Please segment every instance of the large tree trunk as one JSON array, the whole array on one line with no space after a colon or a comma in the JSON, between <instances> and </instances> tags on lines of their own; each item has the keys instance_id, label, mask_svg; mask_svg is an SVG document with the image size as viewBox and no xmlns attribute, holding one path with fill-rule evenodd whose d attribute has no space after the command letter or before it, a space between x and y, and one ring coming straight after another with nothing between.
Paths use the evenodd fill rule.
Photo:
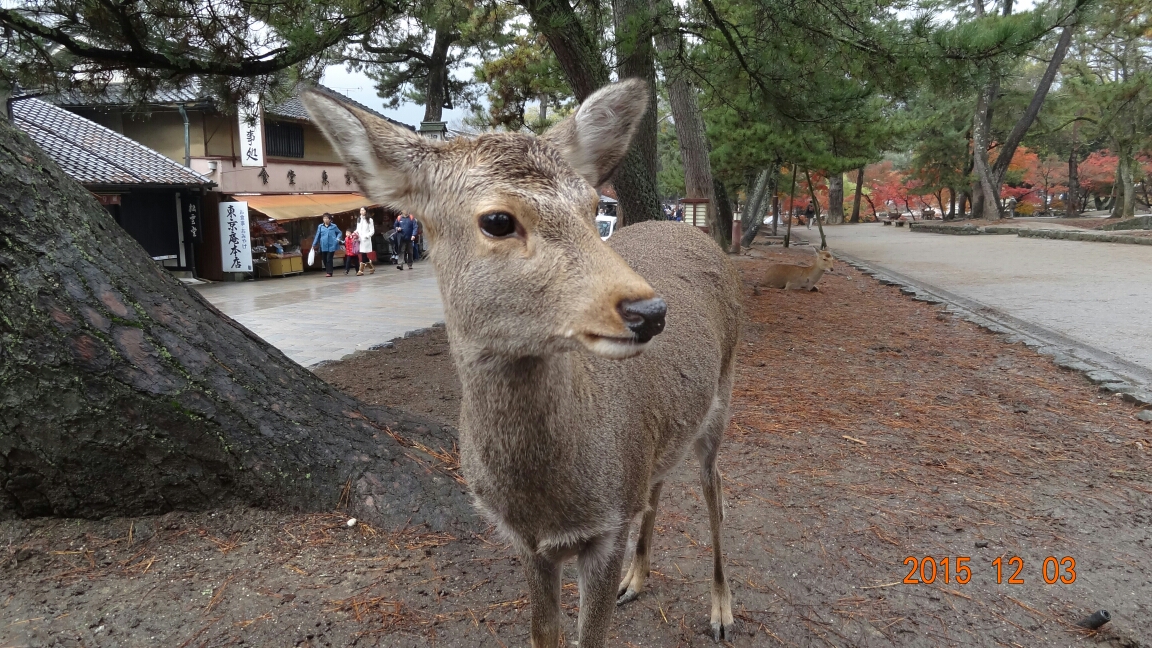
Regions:
<instances>
[{"instance_id":1,"label":"large tree trunk","mask_svg":"<svg viewBox=\"0 0 1152 648\"><path fill-rule=\"evenodd\" d=\"M1068 188L1066 206L1066 217L1071 218L1075 218L1079 216L1080 212L1080 191L1078 171L1078 143L1077 138L1078 134L1077 130L1078 124L1074 122L1073 127L1073 133L1072 144L1068 162Z\"/></svg>"},{"instance_id":2,"label":"large tree trunk","mask_svg":"<svg viewBox=\"0 0 1152 648\"><path fill-rule=\"evenodd\" d=\"M844 223L844 212L843 208L844 196L844 186L843 173L838 172L836 173L831 173L828 178L829 206L827 214L824 220L827 224L836 225Z\"/></svg>"},{"instance_id":3,"label":"large tree trunk","mask_svg":"<svg viewBox=\"0 0 1152 648\"><path fill-rule=\"evenodd\" d=\"M621 78L637 77L646 81L653 92L648 109L628 153L617 169L612 182L618 194L620 225L662 218L656 182L657 155L656 134L655 69L651 39L652 22L647 0L619 0L614 5L617 28L619 74ZM581 22L569 0L519 0L548 41L577 100L582 101L609 81L609 72L596 41Z\"/></svg>"},{"instance_id":4,"label":"large tree trunk","mask_svg":"<svg viewBox=\"0 0 1152 648\"><path fill-rule=\"evenodd\" d=\"M398 412L369 407L336 390L224 315L159 267L84 189L74 182L5 119L0 121L0 393L0 517L51 515L85 517L147 514L242 504L296 510L331 510L343 504L350 514L390 527L426 523L436 528L475 525L466 495L452 468L412 446L414 441L432 449L453 447L454 432Z\"/></svg>"},{"instance_id":5,"label":"large tree trunk","mask_svg":"<svg viewBox=\"0 0 1152 648\"><path fill-rule=\"evenodd\" d=\"M743 213L741 222L743 233L741 239L742 246L746 247L751 244L763 222L764 201L768 193L770 169L765 169L758 176L754 184L750 186L750 193Z\"/></svg>"},{"instance_id":6,"label":"large tree trunk","mask_svg":"<svg viewBox=\"0 0 1152 648\"><path fill-rule=\"evenodd\" d=\"M1131 156L1125 151L1119 151L1119 160L1115 183L1115 194L1116 198L1111 210L1110 218L1134 218L1135 203L1136 199L1133 168L1135 163Z\"/></svg>"},{"instance_id":7,"label":"large tree trunk","mask_svg":"<svg viewBox=\"0 0 1152 648\"><path fill-rule=\"evenodd\" d=\"M860 223L860 211L863 188L865 168L863 166L858 169L855 189L854 193L853 206L849 223Z\"/></svg>"},{"instance_id":8,"label":"large tree trunk","mask_svg":"<svg viewBox=\"0 0 1152 648\"><path fill-rule=\"evenodd\" d=\"M658 164L655 56L653 41L653 16L648 0L612 0L615 32L617 67L620 79L638 78L646 82L649 89L649 106L639 126L628 153L617 170L613 182L617 192L624 225L663 218L656 182Z\"/></svg>"},{"instance_id":9,"label":"large tree trunk","mask_svg":"<svg viewBox=\"0 0 1152 648\"><path fill-rule=\"evenodd\" d=\"M707 222L712 237L722 249L728 249L731 243L731 216L725 223L714 195L713 178L709 156L711 147L706 134L704 121L698 105L696 90L692 87L677 60L682 44L679 29L679 17L670 0L651 0L650 6L657 23L655 42L662 62L666 88L672 113L685 174L685 192L687 198L705 198L709 200Z\"/></svg>"},{"instance_id":10,"label":"large tree trunk","mask_svg":"<svg viewBox=\"0 0 1152 648\"><path fill-rule=\"evenodd\" d=\"M428 81L426 92L426 106L424 121L442 121L443 108L450 104L448 94L448 55L451 44L458 38L458 34L451 28L436 28L434 42L429 64Z\"/></svg>"},{"instance_id":11,"label":"large tree trunk","mask_svg":"<svg viewBox=\"0 0 1152 648\"><path fill-rule=\"evenodd\" d=\"M596 41L585 28L568 0L519 0L521 4L544 35L553 51L577 101L582 101L609 81L609 72Z\"/></svg>"},{"instance_id":12,"label":"large tree trunk","mask_svg":"<svg viewBox=\"0 0 1152 648\"><path fill-rule=\"evenodd\" d=\"M1069 48L1076 25L1073 21L1064 27L1044 74L1041 78L1030 102L999 149L997 158L990 170L989 177L994 195L994 200L999 204L1001 186L1005 175L1015 153L1040 111ZM995 101L994 95L989 101ZM989 213L986 208L985 215Z\"/></svg>"},{"instance_id":13,"label":"large tree trunk","mask_svg":"<svg viewBox=\"0 0 1152 648\"><path fill-rule=\"evenodd\" d=\"M978 94L976 110L973 121L973 167L976 177L972 190L973 196L972 218L982 218L990 220L1000 219L998 192L993 185L988 153L991 139L992 104L999 92L999 79L995 78Z\"/></svg>"}]
</instances>

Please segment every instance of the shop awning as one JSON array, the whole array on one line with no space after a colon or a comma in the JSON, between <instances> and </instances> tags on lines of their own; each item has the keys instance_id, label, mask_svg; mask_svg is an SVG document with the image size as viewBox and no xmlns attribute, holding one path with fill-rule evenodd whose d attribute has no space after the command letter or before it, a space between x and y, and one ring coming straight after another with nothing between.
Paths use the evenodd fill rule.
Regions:
<instances>
[{"instance_id":1,"label":"shop awning","mask_svg":"<svg viewBox=\"0 0 1152 648\"><path fill-rule=\"evenodd\" d=\"M322 194L264 195L235 195L234 200L247 202L250 209L257 211L275 220L286 221L317 217L326 212L334 215L343 212L357 210L361 207L372 207L375 203L358 193L326 193Z\"/></svg>"}]
</instances>

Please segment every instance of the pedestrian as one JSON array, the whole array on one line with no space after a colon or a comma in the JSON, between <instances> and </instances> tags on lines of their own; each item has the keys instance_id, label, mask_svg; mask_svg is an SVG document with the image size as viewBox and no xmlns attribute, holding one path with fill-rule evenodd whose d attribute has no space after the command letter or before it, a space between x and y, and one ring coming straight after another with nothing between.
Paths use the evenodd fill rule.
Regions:
<instances>
[{"instance_id":1,"label":"pedestrian","mask_svg":"<svg viewBox=\"0 0 1152 648\"><path fill-rule=\"evenodd\" d=\"M360 267L359 260L359 235L352 230L345 231L345 275L348 275L350 271L354 266L357 271L357 277L363 274Z\"/></svg>"},{"instance_id":2,"label":"pedestrian","mask_svg":"<svg viewBox=\"0 0 1152 648\"><path fill-rule=\"evenodd\" d=\"M412 254L413 260L421 260L423 257L423 246L424 242L423 233L423 227L421 222L413 216L413 221L415 226L414 231L413 244L412 246L413 250Z\"/></svg>"},{"instance_id":3,"label":"pedestrian","mask_svg":"<svg viewBox=\"0 0 1152 648\"><path fill-rule=\"evenodd\" d=\"M811 203L809 203L806 208L804 213L807 229L811 229L811 225L816 213L814 205Z\"/></svg>"},{"instance_id":4,"label":"pedestrian","mask_svg":"<svg viewBox=\"0 0 1152 648\"><path fill-rule=\"evenodd\" d=\"M334 255L342 241L340 228L332 223L332 216L328 213L324 213L322 217L323 222L319 225L312 244L314 248L318 246L323 258L326 277L333 277L333 263Z\"/></svg>"},{"instance_id":5,"label":"pedestrian","mask_svg":"<svg viewBox=\"0 0 1152 648\"><path fill-rule=\"evenodd\" d=\"M403 264L407 263L409 269L412 269L412 245L416 237L416 222L411 214L403 214L397 219L395 229L397 230L399 247L397 251L397 270L403 270Z\"/></svg>"},{"instance_id":6,"label":"pedestrian","mask_svg":"<svg viewBox=\"0 0 1152 648\"><path fill-rule=\"evenodd\" d=\"M363 275L363 269L367 266L369 274L374 274L374 265L375 255L373 251L372 238L375 233L374 220L367 213L365 208L361 207L356 229L359 241L359 249L360 269L357 276Z\"/></svg>"}]
</instances>

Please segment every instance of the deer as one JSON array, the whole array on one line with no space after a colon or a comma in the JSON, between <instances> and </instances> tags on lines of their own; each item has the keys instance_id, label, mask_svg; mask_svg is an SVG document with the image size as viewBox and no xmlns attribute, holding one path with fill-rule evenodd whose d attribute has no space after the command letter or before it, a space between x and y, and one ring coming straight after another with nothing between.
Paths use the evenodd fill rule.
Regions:
<instances>
[{"instance_id":1,"label":"deer","mask_svg":"<svg viewBox=\"0 0 1152 648\"><path fill-rule=\"evenodd\" d=\"M600 193L626 154L651 96L641 80L624 80L593 92L569 117L540 136L502 131L442 141L429 140L314 89L301 94L303 103L369 199L417 215L424 224L443 304L450 352L463 385L459 430L461 470L477 508L514 545L523 565L531 607L530 642L534 648L557 648L561 633L561 566L575 557L579 583L578 645L582 648L604 647L615 608L638 598L649 575L653 531L660 491L669 473L692 449L698 460L712 541L711 628L715 640L733 637L732 593L725 575L721 537L724 503L717 457L728 421L741 313L739 282L733 264L712 240L693 226L671 222L644 222L620 229L605 244L594 224ZM620 580L631 531L640 523L630 567Z\"/></svg>"},{"instance_id":2,"label":"deer","mask_svg":"<svg viewBox=\"0 0 1152 648\"><path fill-rule=\"evenodd\" d=\"M827 250L818 250L813 265L806 265L779 263L769 266L756 287L770 287L779 289L817 291L816 285L822 277L826 271L831 271L834 266L834 258L831 252Z\"/></svg>"}]
</instances>

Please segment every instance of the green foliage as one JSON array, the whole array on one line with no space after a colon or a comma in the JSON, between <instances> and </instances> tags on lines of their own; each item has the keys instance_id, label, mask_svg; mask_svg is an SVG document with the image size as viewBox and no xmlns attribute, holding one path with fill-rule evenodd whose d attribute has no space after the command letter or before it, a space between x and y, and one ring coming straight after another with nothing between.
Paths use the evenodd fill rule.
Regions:
<instances>
[{"instance_id":1,"label":"green foliage","mask_svg":"<svg viewBox=\"0 0 1152 648\"><path fill-rule=\"evenodd\" d=\"M472 122L478 125L518 130L524 128L540 134L575 108L575 102L555 55L543 37L522 20L509 22L502 41L491 43L493 51L486 53L483 63L475 69L475 80L487 87L488 109L484 111L478 108ZM531 102L538 102L537 108L528 107Z\"/></svg>"},{"instance_id":2,"label":"green foliage","mask_svg":"<svg viewBox=\"0 0 1152 648\"><path fill-rule=\"evenodd\" d=\"M345 55L351 67L362 70L375 82L378 94L384 101L384 105L393 108L405 101L426 105L431 101L427 93L435 80L443 95L439 100L442 108L451 108L458 104L474 105L475 90L469 81L452 75L452 71L463 67L478 43L487 40L489 22L499 22L505 12L493 7L482 6L474 10L468 4L447 0L418 0L389 20L377 24L373 30L350 45Z\"/></svg>"},{"instance_id":3,"label":"green foliage","mask_svg":"<svg viewBox=\"0 0 1152 648\"><path fill-rule=\"evenodd\" d=\"M330 59L330 49L396 14L399 7L385 0L286 0L270 3L253 0L138 0L131 2L108 2L101 0L17 0L0 8L4 33L0 37L0 81L32 88L98 90L115 80L124 80L131 93L141 96L158 88L177 86L195 78L224 95L233 96L291 85L299 77L316 78Z\"/></svg>"}]
</instances>

